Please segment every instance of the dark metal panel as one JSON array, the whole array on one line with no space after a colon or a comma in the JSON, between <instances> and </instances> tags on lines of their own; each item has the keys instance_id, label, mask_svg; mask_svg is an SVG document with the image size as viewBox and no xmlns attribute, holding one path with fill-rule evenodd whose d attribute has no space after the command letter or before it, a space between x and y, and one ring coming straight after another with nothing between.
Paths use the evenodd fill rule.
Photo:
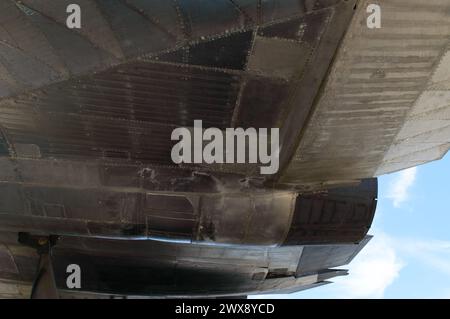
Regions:
<instances>
[{"instance_id":1,"label":"dark metal panel","mask_svg":"<svg viewBox=\"0 0 450 319\"><path fill-rule=\"evenodd\" d=\"M279 127L286 114L287 110L283 106L289 89L286 82L274 81L263 79L249 79L243 86L240 101L240 106L239 113L237 116L237 126L246 128L255 126L256 123L259 127L273 128L271 127Z\"/></svg>"},{"instance_id":2,"label":"dark metal panel","mask_svg":"<svg viewBox=\"0 0 450 319\"><path fill-rule=\"evenodd\" d=\"M92 76L81 83L73 81L51 87L32 95L2 102L0 120L10 135L12 143L36 145L42 157L69 158L101 158L150 162L162 164L172 164L170 157L171 144L170 137L174 125L192 126L194 119L202 118L205 127L229 128L233 110L238 94L239 77L218 72L184 68L167 65L139 62L125 65L107 72Z\"/></svg>"},{"instance_id":3,"label":"dark metal panel","mask_svg":"<svg viewBox=\"0 0 450 319\"><path fill-rule=\"evenodd\" d=\"M296 274L299 275L314 273L317 268L333 268L348 265L355 256L369 241L372 237L365 237L360 243L336 245L327 245L305 246L297 268Z\"/></svg>"},{"instance_id":4,"label":"dark metal panel","mask_svg":"<svg viewBox=\"0 0 450 319\"><path fill-rule=\"evenodd\" d=\"M214 39L199 42L172 52L162 54L156 57L155 60L193 65L234 70L244 70L251 45L253 37L253 31L246 31L233 33Z\"/></svg>"},{"instance_id":5,"label":"dark metal panel","mask_svg":"<svg viewBox=\"0 0 450 319\"><path fill-rule=\"evenodd\" d=\"M34 179L34 184L25 184L12 181L3 181L1 185L0 200L0 228L7 230L42 232L49 234L82 235L139 239L156 237L163 239L183 238L194 241L227 244L278 245L295 245L311 243L358 242L366 235L371 223L375 209L376 189L376 181L366 181L359 187L341 188L324 193L299 195L288 191L265 191L249 188L239 191L231 184L226 189L219 179L208 180L215 186L207 190L207 184L195 191L198 183L205 179L187 178L192 181L189 193L178 192L172 184L176 181L169 174L165 182L163 175L153 180L160 188L158 193L149 192L140 186L145 179L138 180L138 185L127 187L121 184L110 187L103 187L80 183L69 186L61 180L61 184L45 185L45 179ZM61 167L58 172L69 177L71 171ZM21 172L24 179L28 177ZM94 180L101 177L92 176ZM183 177L178 182L183 183Z\"/></svg>"},{"instance_id":6,"label":"dark metal panel","mask_svg":"<svg viewBox=\"0 0 450 319\"><path fill-rule=\"evenodd\" d=\"M291 245L313 243L321 243L344 242L351 243L358 242L365 237L372 223L376 208L377 192L377 183L376 179L370 179L362 181L358 186L331 189L326 194L300 195L297 197L295 210L290 230L285 242L286 245Z\"/></svg>"},{"instance_id":7,"label":"dark metal panel","mask_svg":"<svg viewBox=\"0 0 450 319\"><path fill-rule=\"evenodd\" d=\"M191 37L199 38L203 36L218 34L224 33L226 29L230 31L244 27L243 22L244 22L238 9L234 6L232 1L226 0L204 1L206 0L192 0L186 1L184 0L177 3L178 9L182 16L184 29L187 35ZM214 16L214 20L210 18Z\"/></svg>"},{"instance_id":8,"label":"dark metal panel","mask_svg":"<svg viewBox=\"0 0 450 319\"><path fill-rule=\"evenodd\" d=\"M149 242L135 242L63 237L53 249L52 254L58 287L65 290L66 266L74 262L83 268L82 291L91 291L101 293L156 296L196 296L207 295L212 296L270 292L277 293L294 292L337 276L345 275L346 271L330 270L319 265L306 276L300 273L281 272L275 277L258 276L262 273L267 273L270 264L267 256L279 252L278 267L289 269L291 263L298 264L298 255L292 253L297 247L282 248L234 247L225 247ZM349 261L348 257L359 249L359 245L332 245L330 246L306 246L302 248L320 255L324 248L335 249L334 260L328 264L339 266ZM308 259L314 255L309 254L302 258Z\"/></svg>"},{"instance_id":9,"label":"dark metal panel","mask_svg":"<svg viewBox=\"0 0 450 319\"><path fill-rule=\"evenodd\" d=\"M145 204L144 211L148 236L158 236L170 238L183 238L192 239L194 233L195 233L199 218L195 211L193 206L189 200L183 196L167 196L152 194L148 194L145 198Z\"/></svg>"}]
</instances>

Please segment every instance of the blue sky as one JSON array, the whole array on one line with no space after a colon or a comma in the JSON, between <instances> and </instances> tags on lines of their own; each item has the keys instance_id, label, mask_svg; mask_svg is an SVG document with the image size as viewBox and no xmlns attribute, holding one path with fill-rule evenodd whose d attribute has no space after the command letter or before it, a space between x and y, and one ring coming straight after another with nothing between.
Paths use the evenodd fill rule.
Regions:
<instances>
[{"instance_id":1,"label":"blue sky","mask_svg":"<svg viewBox=\"0 0 450 319\"><path fill-rule=\"evenodd\" d=\"M379 195L377 212L370 233L375 236L372 240L347 268L351 271L349 276L335 279L333 284L294 294L280 297L286 298L450 298L450 155L447 155L444 159L414 168L388 175L379 178Z\"/></svg>"}]
</instances>

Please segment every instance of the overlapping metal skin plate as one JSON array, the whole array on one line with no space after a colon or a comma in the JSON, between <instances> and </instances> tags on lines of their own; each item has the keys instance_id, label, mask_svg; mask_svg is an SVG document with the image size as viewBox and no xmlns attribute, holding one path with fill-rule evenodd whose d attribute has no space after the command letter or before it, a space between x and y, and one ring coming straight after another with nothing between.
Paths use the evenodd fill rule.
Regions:
<instances>
[{"instance_id":1,"label":"overlapping metal skin plate","mask_svg":"<svg viewBox=\"0 0 450 319\"><path fill-rule=\"evenodd\" d=\"M448 149L449 135L445 109L448 105L448 39L450 32L447 0L437 0L424 4L419 1L388 0L378 1L383 10L382 29L367 29L366 24L368 1L321 0L317 1L235 1L223 0L208 4L195 0L178 2L125 0L96 1L88 0L79 1L83 14L83 28L69 30L65 25L67 0L50 3L46 0L2 1L0 13L0 155L18 157L122 161L145 163L149 165L171 165L169 135L173 127L192 125L192 119L201 118L206 127L280 127L282 132L281 173L274 179L285 185L302 189L323 188L330 184L340 184L390 172L440 158ZM239 172L251 176L259 175L257 166L224 166L195 167L215 171ZM319 95L319 88L334 57L334 63ZM345 33L345 37L336 57L335 52ZM351 26L347 27L355 9L356 13Z\"/></svg>"},{"instance_id":2,"label":"overlapping metal skin plate","mask_svg":"<svg viewBox=\"0 0 450 319\"><path fill-rule=\"evenodd\" d=\"M449 149L450 136L448 114L450 85L448 79L450 61L448 50L450 43L450 2L446 0L420 1L386 0L382 1L360 1L353 21L347 32L316 105L298 143L296 151L281 178L282 182L297 184L330 184L370 176L376 176L440 159ZM380 30L366 28L366 9L369 2L381 5L382 23Z\"/></svg>"},{"instance_id":3,"label":"overlapping metal skin plate","mask_svg":"<svg viewBox=\"0 0 450 319\"><path fill-rule=\"evenodd\" d=\"M37 272L37 255L35 250L19 245L17 232L45 235L59 234L51 253L60 296L66 298L119 296L123 295L161 297L165 296L200 297L242 296L261 293L289 293L326 284L330 278L347 274L345 270L329 270L347 264L368 241L366 235L375 211L376 193L376 180L368 180L355 187L338 188L326 193L302 195L290 192L263 192L244 183L236 184L236 179L224 173L220 178L202 174L192 176L188 170L175 179L170 169L153 171L143 168L113 166L49 161L47 166L33 160L16 160L23 173L40 168L39 173L25 179L15 174L14 167L4 158L2 179L9 179L0 186L0 297L28 297L31 279ZM66 267L74 262L83 268L82 290L67 290L65 285ZM173 192L167 191L169 185L173 187Z\"/></svg>"},{"instance_id":4,"label":"overlapping metal skin plate","mask_svg":"<svg viewBox=\"0 0 450 319\"><path fill-rule=\"evenodd\" d=\"M61 273L72 257L92 271L84 283L88 291L109 294L146 294L182 296L191 295L243 295L260 292L291 292L323 284L328 278L345 273L328 269L347 264L365 243L376 205L376 181L363 179L423 163L441 157L449 148L449 67L450 3L446 0L391 0L377 1L382 7L382 29L366 29L366 5L375 1L336 0L218 0L213 1L77 0L82 9L82 29L68 29L65 25L67 0L2 0L0 4L0 229L14 238L18 232L65 235L54 251L59 287L64 285ZM281 128L281 171L262 181L258 165L175 166L170 158L170 134L175 127L192 126L194 119L202 119L204 127ZM0 294L4 296L24 296L28 290L36 255L0 237ZM130 254L138 257L126 286L120 279L129 267ZM351 182L355 186L319 192ZM185 243L160 243L160 239ZM129 239L147 239L137 243Z\"/></svg>"},{"instance_id":5,"label":"overlapping metal skin plate","mask_svg":"<svg viewBox=\"0 0 450 319\"><path fill-rule=\"evenodd\" d=\"M0 66L0 127L2 132L0 154L21 158L47 159L104 160L111 162L144 163L148 165L173 165L170 156L171 145L170 134L175 127L192 126L195 119L202 119L204 128L251 127L281 128L289 111L296 106L289 101L299 86L314 69L317 79L307 97L312 100L353 11L352 3L336 0L304 1L236 1L222 0L212 3L194 0L178 2L125 0L96 1L84 0L79 2L82 12L82 29L70 29L65 26L67 1L52 3L43 0L7 1L1 3ZM259 170L256 165L207 166L199 167L204 170L238 172L248 175L258 175ZM314 65L317 51L324 52L320 66ZM310 106L305 102L302 112L306 114Z\"/></svg>"},{"instance_id":6,"label":"overlapping metal skin plate","mask_svg":"<svg viewBox=\"0 0 450 319\"><path fill-rule=\"evenodd\" d=\"M346 243L359 242L366 235L375 212L377 193L377 184L375 179L366 180L359 185L313 194L299 194L289 191L263 190L227 174L213 176L202 174L191 174L190 170L179 171L175 177L173 169L150 170L144 167L104 165L69 162L18 160L14 163L4 159L0 161L3 168L0 186L0 230L23 232L130 239L151 239L182 240L188 242L204 242L213 244L258 245L284 245ZM32 177L28 173L38 170ZM17 175L17 167L23 174Z\"/></svg>"},{"instance_id":7,"label":"overlapping metal skin plate","mask_svg":"<svg viewBox=\"0 0 450 319\"><path fill-rule=\"evenodd\" d=\"M216 246L197 244L187 244L146 241L132 241L105 239L82 238L70 236L59 238L51 253L55 278L60 298L100 298L121 297L133 298L154 297L228 297L262 293L287 293L312 288L329 283L329 279L347 274L346 270L330 269L348 264L371 238L367 237L358 244L312 245L281 247L283 248L247 246ZM0 298L28 298L38 269L39 256L34 249L20 245L17 240L17 233L5 232L0 231ZM69 290L66 285L67 267L71 264L78 264L83 270L81 289Z\"/></svg>"},{"instance_id":8,"label":"overlapping metal skin plate","mask_svg":"<svg viewBox=\"0 0 450 319\"><path fill-rule=\"evenodd\" d=\"M359 244L303 246L295 246L279 248L255 247L219 247L200 245L189 245L148 242L136 242L69 238L63 237L53 249L52 258L55 271L56 284L66 296L89 292L119 295L166 297L203 297L244 296L263 292L270 293L288 293L326 284L333 277L348 274L345 270L330 269L348 264L371 238L366 238ZM84 268L86 275L81 284L85 288L78 291L66 289L66 268L68 264L77 264Z\"/></svg>"}]
</instances>

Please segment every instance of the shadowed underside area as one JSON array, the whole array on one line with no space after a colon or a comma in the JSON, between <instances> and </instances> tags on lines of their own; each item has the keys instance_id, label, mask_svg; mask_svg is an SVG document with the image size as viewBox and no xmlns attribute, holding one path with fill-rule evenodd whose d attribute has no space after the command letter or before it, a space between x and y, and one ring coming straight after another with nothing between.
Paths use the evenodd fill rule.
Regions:
<instances>
[{"instance_id":1,"label":"shadowed underside area","mask_svg":"<svg viewBox=\"0 0 450 319\"><path fill-rule=\"evenodd\" d=\"M113 295L236 296L265 292L290 292L315 287L346 271L333 269L349 263L370 238L366 236L375 212L377 192L375 176L442 158L450 146L450 106L449 1L388 0L378 1L383 9L382 29L367 29L367 0L218 0L212 1L76 0L82 11L82 29L66 28L68 0L3 0L0 7L0 297L26 297L39 264L34 242L18 242L18 233L57 238L49 253L60 297L91 297L65 290L65 265L76 262L89 271L82 285L96 297ZM280 128L280 171L272 176L261 176L257 164L174 164L171 159L171 132L178 127L190 127L200 118L204 128Z\"/></svg>"}]
</instances>

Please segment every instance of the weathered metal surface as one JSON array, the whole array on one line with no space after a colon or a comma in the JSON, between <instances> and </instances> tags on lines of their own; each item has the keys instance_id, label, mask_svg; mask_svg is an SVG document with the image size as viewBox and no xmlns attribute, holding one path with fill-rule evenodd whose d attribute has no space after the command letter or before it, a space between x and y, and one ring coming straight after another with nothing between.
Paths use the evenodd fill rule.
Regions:
<instances>
[{"instance_id":1,"label":"weathered metal surface","mask_svg":"<svg viewBox=\"0 0 450 319\"><path fill-rule=\"evenodd\" d=\"M83 8L85 25L79 30L65 28L67 1L49 3L41 0L17 1L9 0L3 4L1 24L6 32L0 44L0 66L4 69L0 81L4 93L0 102L0 126L2 133L0 154L9 149L9 156L17 158L43 158L89 160L103 160L114 162L145 163L149 165L173 165L170 156L171 145L170 134L175 127L192 126L195 119L202 119L204 127L279 127L284 129L286 119L293 108L305 116L353 12L352 1L326 0L312 2L284 1L244 2L236 1L217 1L211 4L201 1L188 1L169 3L162 1L82 1L79 5ZM234 172L240 172L245 175L258 175L258 165L195 165L193 169ZM311 91L301 93L306 102L299 106L289 101L305 83ZM287 145L301 125L299 121L285 137Z\"/></svg>"},{"instance_id":2,"label":"weathered metal surface","mask_svg":"<svg viewBox=\"0 0 450 319\"><path fill-rule=\"evenodd\" d=\"M29 298L31 291L31 284L34 279L38 264L38 256L35 250L31 248L23 246L18 243L18 237L17 233L9 232L0 232L0 298Z\"/></svg>"},{"instance_id":3,"label":"weathered metal surface","mask_svg":"<svg viewBox=\"0 0 450 319\"><path fill-rule=\"evenodd\" d=\"M441 158L449 149L450 135L446 111L448 107L448 70L450 60L446 54L450 39L450 2L446 0L418 1L385 0L376 2L382 6L382 25L380 29L370 29L366 27L366 6L374 1L360 1L354 18L341 45L317 103L312 112L308 123L302 130L297 150L281 178L282 182L297 184L324 184L379 175L424 163Z\"/></svg>"},{"instance_id":4,"label":"weathered metal surface","mask_svg":"<svg viewBox=\"0 0 450 319\"><path fill-rule=\"evenodd\" d=\"M65 27L67 0L7 0L0 2L0 230L11 232L0 238L0 296L25 296L37 255L21 249L13 238L21 231L44 235L66 235L53 252L61 289L63 265L75 257L92 271L86 280L87 290L108 294L147 294L140 280L146 281L155 295L242 295L264 291L290 292L325 284L328 278L346 273L327 269L346 264L364 246L376 205L376 181L363 179L441 158L450 147L449 116L449 66L450 4L447 0L419 1L390 0L378 1L383 7L382 29L366 29L367 1L320 0L210 1L77 0L83 10L83 28L74 31ZM175 127L192 126L194 119L202 119L204 127L276 127L281 129L281 172L267 179L260 177L257 165L174 165L170 158L170 134ZM121 279L130 258L139 264L128 288ZM160 277L147 277L149 271L160 272ZM107 278L102 287L97 275ZM161 243L160 239L185 243ZM126 241L105 240L97 237L121 239Z\"/></svg>"},{"instance_id":5,"label":"weathered metal surface","mask_svg":"<svg viewBox=\"0 0 450 319\"><path fill-rule=\"evenodd\" d=\"M315 243L358 242L366 235L374 214L377 191L376 181L368 180L357 186L332 190L323 193L299 195L291 191L268 190L258 185L252 185L229 174L214 175L202 174L192 174L189 170L181 171L174 177L174 169L164 168L151 170L144 167L90 164L66 161L62 163L45 160L17 160L13 163L5 159L1 161L3 169L0 175L0 229L41 233L86 236L132 238L161 238L227 244L273 245Z\"/></svg>"},{"instance_id":6,"label":"weathered metal surface","mask_svg":"<svg viewBox=\"0 0 450 319\"><path fill-rule=\"evenodd\" d=\"M393 143L385 155L381 164L376 171L376 175L380 175L401 169L407 167L411 167L423 164L433 160L442 158L450 148L450 50L447 48L445 52L438 62L433 74L426 84L425 89L421 94L409 112L402 127L395 138ZM442 18L436 21L443 22ZM447 19L446 24L450 24Z\"/></svg>"},{"instance_id":7,"label":"weathered metal surface","mask_svg":"<svg viewBox=\"0 0 450 319\"><path fill-rule=\"evenodd\" d=\"M315 287L328 283L331 278L348 274L345 270L327 269L343 266L351 262L354 257L369 241L370 237L365 238L360 244L311 245L278 247L256 246L226 246L222 247L198 244L186 244L149 241L136 241L67 237L60 237L51 250L51 259L59 296L64 298L79 297L98 297L114 295L163 297L167 296L192 297L196 296L203 297L237 296L264 292L271 293L287 293ZM0 248L0 256L5 255L12 266L8 269L3 265L0 283L0 298L29 298L32 283L38 270L38 256L33 249L18 245L16 233L0 232L0 236L6 249ZM81 289L69 290L66 285L67 267L70 263L80 265L83 270Z\"/></svg>"},{"instance_id":8,"label":"weathered metal surface","mask_svg":"<svg viewBox=\"0 0 450 319\"><path fill-rule=\"evenodd\" d=\"M17 156L58 157L63 158L75 156L141 160L158 164L167 163L167 155L145 154L142 139L161 147L160 152L167 152L168 145L162 146L160 140L168 134L160 127L151 127L156 119L166 120L160 111L172 104L174 125L184 125L200 113L214 125L269 125L282 127L285 138L282 159L287 168L280 181L305 189L309 185L334 184L380 174L423 163L441 157L449 147L446 120L429 122L430 113L443 114L448 90L444 76L450 61L445 56L449 33L448 2L437 0L426 4L393 0L379 1L383 8L383 28L371 31L365 27L367 1L358 1L356 17L348 31L314 112L309 112L315 93L350 17L354 4L340 1L265 1L259 7L256 2L224 1L201 7L193 0L176 5L162 1L120 1L100 2L85 0L79 3L85 9L84 26L80 31L64 28L66 0L50 3L40 0L2 1L1 76L1 91L4 97L65 80L65 84L24 95L19 100L2 101L0 154L19 143ZM199 82L194 86L168 81L180 89L166 92L153 83L155 74L132 72L143 63L152 68L166 68L162 73L175 74L191 84L197 81L193 66L198 66L198 75L210 82L215 71L230 76L232 89L224 87L222 93L229 92L225 97L217 96L216 88ZM110 69L136 57L143 59L141 63ZM434 127L437 135L417 136L426 133L420 127ZM67 108L51 108L56 104L68 95ZM213 108L220 100L228 106L218 112ZM118 143L105 143L104 135L112 136ZM292 146L300 143L296 155L292 156ZM76 81L69 79L82 74L89 76ZM108 70L92 78L89 73ZM47 132L58 121L62 125ZM425 107L427 115L417 116ZM111 91L120 92L121 101ZM262 100L258 95L262 90L266 96ZM149 104L155 109L139 109ZM253 169L246 168L243 172L254 173ZM336 169L334 163L346 164ZM148 132L154 135L153 143ZM165 61L170 65L158 65ZM302 119L308 119L307 127Z\"/></svg>"},{"instance_id":9,"label":"weathered metal surface","mask_svg":"<svg viewBox=\"0 0 450 319\"><path fill-rule=\"evenodd\" d=\"M277 293L295 291L321 283L333 277L346 274L345 271L324 269L317 271L324 264L328 267L337 267L348 264L370 238L364 239L360 244L312 246L293 246L280 248L256 247L219 247L200 245L189 245L148 242L132 242L107 240L62 238L54 248L52 254L58 287L68 292L65 285L67 264L80 264L87 274L82 283L83 291L87 291L113 294L191 297L196 296L208 296L213 297L254 294L263 291ZM302 254L308 248L307 255ZM314 260L309 254L314 254Z\"/></svg>"}]
</instances>

